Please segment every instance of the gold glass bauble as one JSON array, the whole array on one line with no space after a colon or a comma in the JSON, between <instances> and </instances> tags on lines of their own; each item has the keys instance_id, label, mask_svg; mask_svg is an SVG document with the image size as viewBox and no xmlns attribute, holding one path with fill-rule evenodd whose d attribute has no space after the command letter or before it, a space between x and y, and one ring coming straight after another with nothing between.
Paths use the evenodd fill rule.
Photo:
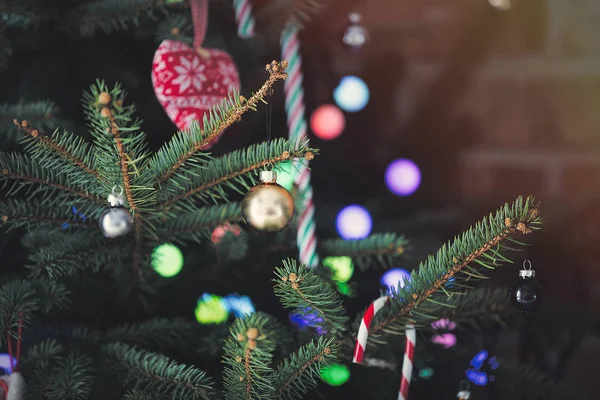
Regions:
<instances>
[{"instance_id":1,"label":"gold glass bauble","mask_svg":"<svg viewBox=\"0 0 600 400\"><path fill-rule=\"evenodd\" d=\"M276 183L276 174L272 171L262 171L259 184L251 188L244 197L241 206L242 217L249 228L255 231L263 233L279 233L288 227L292 220L294 215L294 202L290 193L283 187Z\"/></svg>"}]
</instances>

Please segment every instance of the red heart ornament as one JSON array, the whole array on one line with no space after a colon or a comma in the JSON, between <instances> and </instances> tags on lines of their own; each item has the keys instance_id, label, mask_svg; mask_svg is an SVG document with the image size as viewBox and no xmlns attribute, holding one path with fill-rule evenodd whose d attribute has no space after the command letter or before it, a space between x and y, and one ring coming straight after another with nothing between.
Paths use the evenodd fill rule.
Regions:
<instances>
[{"instance_id":1,"label":"red heart ornament","mask_svg":"<svg viewBox=\"0 0 600 400\"><path fill-rule=\"evenodd\" d=\"M231 57L224 51L213 49L205 49L208 53L208 57L204 58L183 42L168 40L164 40L160 45L155 53L152 68L152 81L157 98L170 118L181 131L188 128L192 121L198 120L201 128L203 115L220 102L233 90L240 90L240 81L237 69ZM219 138L215 138L204 148L210 148Z\"/></svg>"}]
</instances>

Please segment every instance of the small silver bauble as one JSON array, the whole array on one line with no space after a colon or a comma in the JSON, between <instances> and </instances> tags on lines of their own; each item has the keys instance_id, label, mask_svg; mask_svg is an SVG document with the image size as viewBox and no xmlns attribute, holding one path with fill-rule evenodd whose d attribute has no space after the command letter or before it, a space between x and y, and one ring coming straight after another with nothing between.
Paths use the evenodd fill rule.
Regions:
<instances>
[{"instance_id":1,"label":"small silver bauble","mask_svg":"<svg viewBox=\"0 0 600 400\"><path fill-rule=\"evenodd\" d=\"M99 218L99 222L100 228L106 238L115 238L125 235L131 231L133 227L133 218L128 209L123 206L125 201L124 197L122 196L123 190L118 194L114 193L116 188L113 188L113 193L108 196L108 201L112 206L103 211Z\"/></svg>"},{"instance_id":2,"label":"small silver bauble","mask_svg":"<svg viewBox=\"0 0 600 400\"><path fill-rule=\"evenodd\" d=\"M359 13L350 13L349 19L351 24L346 30L343 37L343 41L347 46L358 49L364 45L368 39L368 34L367 29L360 25L361 17Z\"/></svg>"},{"instance_id":3,"label":"small silver bauble","mask_svg":"<svg viewBox=\"0 0 600 400\"><path fill-rule=\"evenodd\" d=\"M242 216L249 228L255 231L263 233L279 233L288 227L294 216L294 202L290 193L280 185L276 183L276 173L273 171L261 171L259 184L251 188L244 197L241 206Z\"/></svg>"}]
</instances>

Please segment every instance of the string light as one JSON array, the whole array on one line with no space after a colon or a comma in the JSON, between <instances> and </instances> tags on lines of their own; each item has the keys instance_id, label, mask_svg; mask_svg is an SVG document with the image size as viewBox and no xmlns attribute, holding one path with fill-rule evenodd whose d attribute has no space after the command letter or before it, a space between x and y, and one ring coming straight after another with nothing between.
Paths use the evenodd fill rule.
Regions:
<instances>
[{"instance_id":1,"label":"string light","mask_svg":"<svg viewBox=\"0 0 600 400\"><path fill-rule=\"evenodd\" d=\"M338 233L342 238L347 240L354 239L362 239L366 237L370 234L372 227L372 220L368 211L363 207L356 205L351 205L342 209L337 216L336 223Z\"/></svg>"},{"instance_id":2,"label":"string light","mask_svg":"<svg viewBox=\"0 0 600 400\"><path fill-rule=\"evenodd\" d=\"M172 277L178 274L182 269L184 262L184 258L180 249L174 245L167 242L156 247L151 254L151 264L154 270L162 277Z\"/></svg>"},{"instance_id":3,"label":"string light","mask_svg":"<svg viewBox=\"0 0 600 400\"><path fill-rule=\"evenodd\" d=\"M388 287L388 293L392 291L392 288L397 292L399 288L403 288L406 283L410 282L410 273L404 269L398 268L387 270L384 274L383 274L380 281L382 285Z\"/></svg>"},{"instance_id":4,"label":"string light","mask_svg":"<svg viewBox=\"0 0 600 400\"><path fill-rule=\"evenodd\" d=\"M320 370L321 379L326 383L332 386L338 386L342 385L348 381L350 376L350 372L347 366L339 364L334 364L324 368Z\"/></svg>"},{"instance_id":5,"label":"string light","mask_svg":"<svg viewBox=\"0 0 600 400\"><path fill-rule=\"evenodd\" d=\"M343 110L349 112L358 112L365 108L368 103L370 95L368 86L362 79L356 76L346 76L341 79L339 84L335 89L333 94L336 105Z\"/></svg>"},{"instance_id":6,"label":"string light","mask_svg":"<svg viewBox=\"0 0 600 400\"><path fill-rule=\"evenodd\" d=\"M354 270L354 265L351 257L345 256L331 256L323 259L322 263L325 267L330 269L333 273L332 279L337 282L342 283L348 282L351 278L353 274Z\"/></svg>"},{"instance_id":7,"label":"string light","mask_svg":"<svg viewBox=\"0 0 600 400\"><path fill-rule=\"evenodd\" d=\"M385 181L388 188L391 192L399 196L408 196L414 193L419 188L421 181L421 174L417 165L412 161L404 158L400 158L393 161L389 164L385 172Z\"/></svg>"},{"instance_id":8,"label":"string light","mask_svg":"<svg viewBox=\"0 0 600 400\"><path fill-rule=\"evenodd\" d=\"M345 127L345 117L340 109L333 105L326 104L319 107L312 113L310 120L310 125L312 130L317 137L324 140L333 140L341 135Z\"/></svg>"},{"instance_id":9,"label":"string light","mask_svg":"<svg viewBox=\"0 0 600 400\"><path fill-rule=\"evenodd\" d=\"M198 301L195 311L195 315L198 322L202 324L218 324L227 321L229 313L225 305L220 296L204 293Z\"/></svg>"}]
</instances>

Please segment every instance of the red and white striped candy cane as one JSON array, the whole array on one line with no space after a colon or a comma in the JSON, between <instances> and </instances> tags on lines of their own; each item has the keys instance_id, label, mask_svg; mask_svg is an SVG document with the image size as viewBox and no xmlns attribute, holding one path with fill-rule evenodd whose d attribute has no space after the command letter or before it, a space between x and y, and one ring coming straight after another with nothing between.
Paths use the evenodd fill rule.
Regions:
<instances>
[{"instance_id":1,"label":"red and white striped candy cane","mask_svg":"<svg viewBox=\"0 0 600 400\"><path fill-rule=\"evenodd\" d=\"M300 44L297 25L292 24L282 31L281 39L282 59L288 61L289 65L286 70L288 77L284 82L285 105L290 141L298 143L305 139L307 135L307 123L305 117L305 110L302 85L303 77L301 66ZM296 166L298 171L294 178L295 183L301 203L298 207L299 214L298 221L297 241L300 262L311 268L316 267L319 263L319 258L316 252L317 242L316 236L315 211L313 200L313 191L310 182L310 171L306 164L300 164Z\"/></svg>"},{"instance_id":2,"label":"red and white striped candy cane","mask_svg":"<svg viewBox=\"0 0 600 400\"><path fill-rule=\"evenodd\" d=\"M389 300L389 296L382 296L373 302L367 309L361 321L358 333L353 360L354 363L362 363L364 359L364 354L366 347L371 322L375 314L387 304ZM407 325L405 333L406 341L402 370L401 382L398 396L398 400L407 400L412 373L414 358L414 354L416 342L416 332L413 325Z\"/></svg>"},{"instance_id":3,"label":"red and white striped candy cane","mask_svg":"<svg viewBox=\"0 0 600 400\"><path fill-rule=\"evenodd\" d=\"M254 36L255 21L252 15L252 7L249 0L234 0L235 16L237 27L238 36L242 38L249 38Z\"/></svg>"}]
</instances>

